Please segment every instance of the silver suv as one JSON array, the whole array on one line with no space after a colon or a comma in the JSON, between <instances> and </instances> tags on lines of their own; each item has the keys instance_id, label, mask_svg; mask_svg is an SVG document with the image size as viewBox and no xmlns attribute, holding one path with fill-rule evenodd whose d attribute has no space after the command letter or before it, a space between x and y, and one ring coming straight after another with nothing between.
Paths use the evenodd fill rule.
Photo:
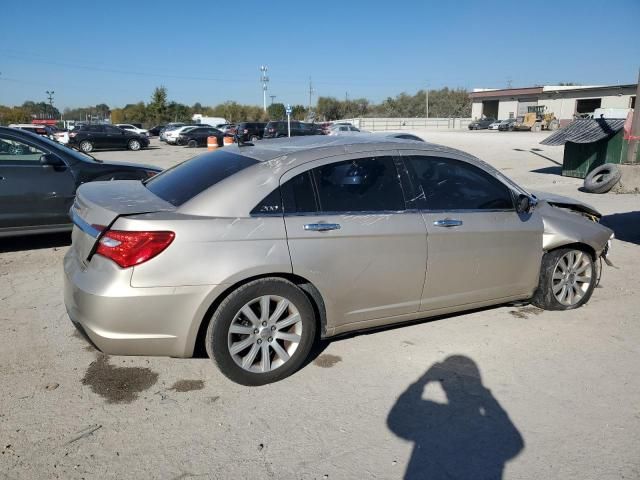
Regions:
<instances>
[{"instance_id":1,"label":"silver suv","mask_svg":"<svg viewBox=\"0 0 640 480\"><path fill-rule=\"evenodd\" d=\"M304 137L261 142L255 146L231 146L193 158L146 181L97 182L80 187L73 208L73 243L65 258L65 302L70 318L100 350L112 354L191 356L197 344L202 345L227 378L246 385L260 385L287 377L303 364L316 338L528 298L542 308L561 310L579 307L589 300L598 279L596 260L606 253L612 232L598 223L599 215L593 208L567 198L538 196L526 191L483 162L463 152L431 144L363 134L357 137Z\"/></svg>"}]
</instances>

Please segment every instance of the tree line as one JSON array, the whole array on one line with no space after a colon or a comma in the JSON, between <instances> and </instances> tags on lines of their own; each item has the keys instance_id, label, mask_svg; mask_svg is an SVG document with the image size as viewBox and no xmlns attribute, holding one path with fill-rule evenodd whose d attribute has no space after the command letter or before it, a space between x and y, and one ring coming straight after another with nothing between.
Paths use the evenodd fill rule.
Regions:
<instances>
[{"instance_id":1,"label":"tree line","mask_svg":"<svg viewBox=\"0 0 640 480\"><path fill-rule=\"evenodd\" d=\"M27 101L23 105L14 107L0 106L0 124L19 123L28 123L37 118L50 118L87 121L101 121L110 119L112 123L139 123L148 127L171 122L189 122L195 113L213 117L222 117L231 122L246 121L262 121L286 119L284 103L274 103L269 105L265 113L261 106L243 104L233 101L229 101L213 106L205 106L198 102L190 106L169 100L167 89L160 85L154 91L149 102L140 102L126 105L121 108L111 108L104 103L80 108L65 108L62 113L55 107L44 102ZM299 120L331 121L345 118L364 117L424 117L427 110L427 95L425 90L420 90L414 94L401 93L393 97L389 97L380 103L375 104L364 98L340 100L334 97L319 97L314 111L310 113L303 105L292 105L292 119ZM444 88L428 91L428 117L448 118L471 117L471 102L468 91L461 89Z\"/></svg>"}]
</instances>

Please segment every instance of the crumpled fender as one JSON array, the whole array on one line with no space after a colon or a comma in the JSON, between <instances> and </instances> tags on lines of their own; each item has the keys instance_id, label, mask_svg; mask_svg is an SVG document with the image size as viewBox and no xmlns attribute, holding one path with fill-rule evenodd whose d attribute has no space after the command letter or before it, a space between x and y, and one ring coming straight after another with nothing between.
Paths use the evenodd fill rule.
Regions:
<instances>
[{"instance_id":1,"label":"crumpled fender","mask_svg":"<svg viewBox=\"0 0 640 480\"><path fill-rule=\"evenodd\" d=\"M566 245L574 243L580 243L588 245L595 251L596 257L600 257L605 249L613 231L599 223L589 220L578 213L573 213L569 211L554 207L546 201L540 201L536 208L541 215L543 220L544 229L543 238L543 250L548 251Z\"/></svg>"},{"instance_id":2,"label":"crumpled fender","mask_svg":"<svg viewBox=\"0 0 640 480\"><path fill-rule=\"evenodd\" d=\"M572 198L547 192L537 191L529 191L539 200L547 201L550 204L573 209L579 211L586 213L600 219L602 215L600 212L590 205Z\"/></svg>"}]
</instances>

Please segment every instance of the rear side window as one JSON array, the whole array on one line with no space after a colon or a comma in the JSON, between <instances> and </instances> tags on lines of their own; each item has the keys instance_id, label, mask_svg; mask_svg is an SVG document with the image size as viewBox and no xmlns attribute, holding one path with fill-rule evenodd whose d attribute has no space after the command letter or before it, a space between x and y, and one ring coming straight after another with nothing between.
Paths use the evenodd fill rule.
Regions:
<instances>
[{"instance_id":1,"label":"rear side window","mask_svg":"<svg viewBox=\"0 0 640 480\"><path fill-rule=\"evenodd\" d=\"M512 195L508 187L485 171L466 162L445 158L425 156L415 156L407 158L409 170L419 194L421 204L417 207L429 210L509 210L514 208Z\"/></svg>"},{"instance_id":2,"label":"rear side window","mask_svg":"<svg viewBox=\"0 0 640 480\"><path fill-rule=\"evenodd\" d=\"M179 206L186 202L205 190L228 177L258 162L257 160L225 151L218 151L205 153L171 168L154 177L146 182L146 187L154 194L175 206Z\"/></svg>"},{"instance_id":3,"label":"rear side window","mask_svg":"<svg viewBox=\"0 0 640 480\"><path fill-rule=\"evenodd\" d=\"M318 192L320 210L324 212L356 212L379 211L400 211L405 210L404 198L397 171L392 157L373 157L346 161L325 165L314 169L313 173Z\"/></svg>"},{"instance_id":4,"label":"rear side window","mask_svg":"<svg viewBox=\"0 0 640 480\"><path fill-rule=\"evenodd\" d=\"M311 173L307 171L287 181L281 188L283 204L285 213L313 213L317 212L317 208L312 180Z\"/></svg>"}]
</instances>

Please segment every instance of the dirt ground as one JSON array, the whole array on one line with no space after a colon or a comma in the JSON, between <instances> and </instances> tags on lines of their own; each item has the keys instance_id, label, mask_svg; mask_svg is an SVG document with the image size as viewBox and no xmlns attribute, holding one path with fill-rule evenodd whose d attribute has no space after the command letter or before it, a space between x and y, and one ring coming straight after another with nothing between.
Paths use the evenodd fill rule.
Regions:
<instances>
[{"instance_id":1,"label":"dirt ground","mask_svg":"<svg viewBox=\"0 0 640 480\"><path fill-rule=\"evenodd\" d=\"M73 478L155 478L394 479L399 478L640 479L640 296L637 292L640 266L640 195L591 195L578 191L582 181L559 176L563 148L540 146L544 133L414 131L428 140L466 150L488 161L525 187L573 196L596 206L617 235L611 256L616 268L605 267L603 278L587 307L567 312L545 312L527 305L490 308L377 332L350 336L323 345L309 365L285 381L259 388L246 388L227 381L207 358L185 359L105 356L94 350L77 334L67 317L62 300L62 259L69 242L67 234L0 240L0 477L28 479ZM151 149L140 152L101 152L96 157L169 166L202 150L162 146L154 139Z\"/></svg>"}]
</instances>

